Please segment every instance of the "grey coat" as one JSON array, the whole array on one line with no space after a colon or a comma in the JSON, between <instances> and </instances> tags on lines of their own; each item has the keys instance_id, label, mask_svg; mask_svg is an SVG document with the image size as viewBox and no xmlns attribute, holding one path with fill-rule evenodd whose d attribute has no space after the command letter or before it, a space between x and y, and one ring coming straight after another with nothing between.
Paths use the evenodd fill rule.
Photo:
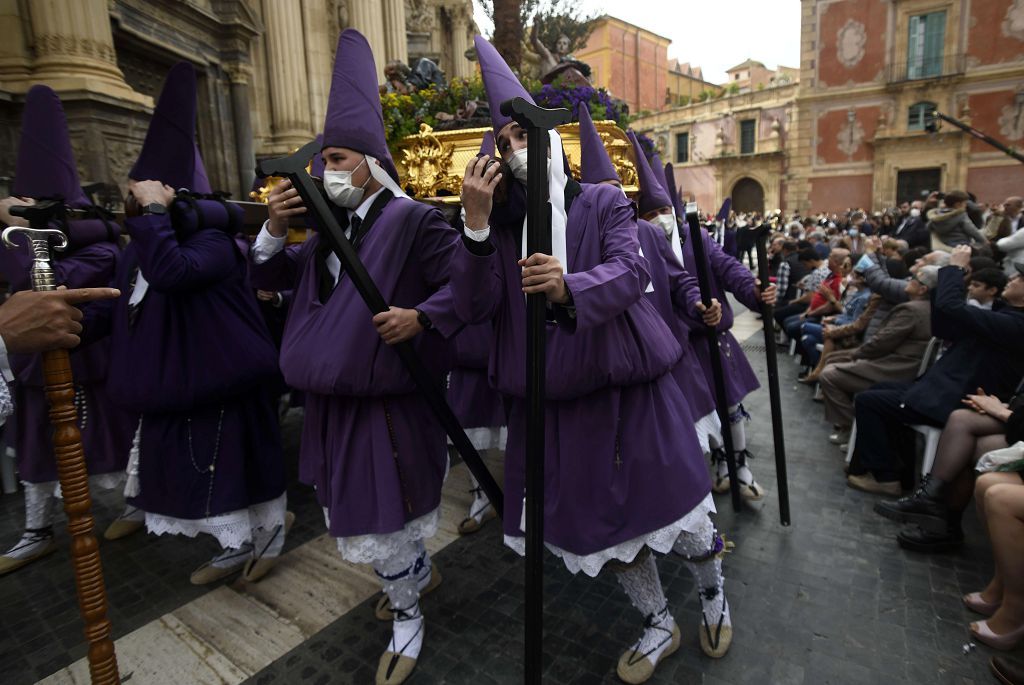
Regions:
<instances>
[{"instance_id":1,"label":"grey coat","mask_svg":"<svg viewBox=\"0 0 1024 685\"><path fill-rule=\"evenodd\" d=\"M894 307L874 335L859 347L850 352L854 361L843 365L846 372L874 382L908 380L914 379L921 360L931 338L930 305L929 300L912 300Z\"/></svg>"}]
</instances>

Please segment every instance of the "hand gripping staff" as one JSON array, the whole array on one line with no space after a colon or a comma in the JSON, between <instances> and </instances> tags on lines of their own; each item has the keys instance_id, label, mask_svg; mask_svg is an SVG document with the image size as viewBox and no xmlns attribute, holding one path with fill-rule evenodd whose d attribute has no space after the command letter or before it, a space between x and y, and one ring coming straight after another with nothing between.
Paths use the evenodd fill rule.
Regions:
<instances>
[{"instance_id":1,"label":"hand gripping staff","mask_svg":"<svg viewBox=\"0 0 1024 685\"><path fill-rule=\"evenodd\" d=\"M101 561L94 526L85 460L74 402L75 390L68 350L55 350L43 353L44 382L49 406L49 417L53 430L53 446L71 542L71 554L80 613L85 624L84 632L89 644L88 659L91 682L95 685L115 685L120 682L110 621L107 616L107 601ZM34 258L31 274L32 291L54 291L56 285L51 264L50 239L54 239L54 249L63 250L68 244L66 235L59 230L49 228L50 223L63 221L65 208L62 200L47 200L31 206L11 207L11 214L28 219L31 227L9 227L2 232L2 240L8 248L22 247L11 238L17 235L24 235Z\"/></svg>"},{"instance_id":2,"label":"hand gripping staff","mask_svg":"<svg viewBox=\"0 0 1024 685\"><path fill-rule=\"evenodd\" d=\"M543 512L544 488L546 333L546 295L530 293L527 297L526 347L527 397L526 459L526 568L525 591L525 650L524 683L540 684L543 667ZM538 253L551 254L552 246L548 175L549 131L561 124L569 123L571 116L568 110L540 108L523 98L517 97L501 103L500 108L503 115L510 117L527 131L527 255ZM552 164L562 164L562 159L552 160Z\"/></svg>"},{"instance_id":3,"label":"hand gripping staff","mask_svg":"<svg viewBox=\"0 0 1024 685\"><path fill-rule=\"evenodd\" d=\"M791 522L790 513L784 435L781 406L776 343L773 327L773 305L762 304L762 313L766 351L766 358L770 400L780 513L780 521L783 526L789 526ZM769 285L769 268L766 245L770 230L767 224L762 224L755 232L755 242L757 254L759 278L762 289Z\"/></svg>"},{"instance_id":4,"label":"hand gripping staff","mask_svg":"<svg viewBox=\"0 0 1024 685\"><path fill-rule=\"evenodd\" d=\"M726 453L726 460L730 483L731 497L734 511L741 511L741 500L738 477L729 418L729 408L726 391L717 330L709 328L707 336L717 410L720 419L722 443ZM685 210L690 239L695 259L693 270L698 280L702 303L706 308L711 306L712 295L709 274L708 258L705 251L697 203L688 203Z\"/></svg>"},{"instance_id":5,"label":"hand gripping staff","mask_svg":"<svg viewBox=\"0 0 1024 685\"><path fill-rule=\"evenodd\" d=\"M257 175L286 177L290 180L321 232L321 239L326 240L373 315L387 311L389 306L327 205L327 201L314 183L306 168L313 156L320 153L320 141L313 140L289 156L258 162ZM440 387L435 384L409 340L392 346L409 372L421 393L473 475L477 480L499 515L503 513L503 496L501 491L447 403Z\"/></svg>"}]
</instances>

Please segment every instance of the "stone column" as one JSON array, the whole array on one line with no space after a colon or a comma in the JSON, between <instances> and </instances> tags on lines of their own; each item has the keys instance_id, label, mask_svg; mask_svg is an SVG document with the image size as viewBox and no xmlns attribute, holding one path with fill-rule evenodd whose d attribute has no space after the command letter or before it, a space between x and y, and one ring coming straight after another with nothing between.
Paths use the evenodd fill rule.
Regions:
<instances>
[{"instance_id":1,"label":"stone column","mask_svg":"<svg viewBox=\"0 0 1024 685\"><path fill-rule=\"evenodd\" d=\"M378 73L378 80L383 82L383 70L387 60L387 49L384 26L384 16L381 10L380 0L348 0L348 18L350 27L357 29L365 36L372 50ZM404 37L404 24L403 26L403 39Z\"/></svg>"},{"instance_id":2,"label":"stone column","mask_svg":"<svg viewBox=\"0 0 1024 685\"><path fill-rule=\"evenodd\" d=\"M32 78L35 82L45 82L58 91L83 89L90 92L99 92L148 104L151 100L131 90L116 62L107 0L37 0L27 4L35 56Z\"/></svg>"},{"instance_id":3,"label":"stone column","mask_svg":"<svg viewBox=\"0 0 1024 685\"><path fill-rule=\"evenodd\" d=\"M233 123L236 150L238 182L241 192L235 196L243 200L248 200L247 194L255 177L255 160L250 109L250 89L249 84L251 73L247 67L242 65L230 65L226 68L230 81L230 89Z\"/></svg>"},{"instance_id":4,"label":"stone column","mask_svg":"<svg viewBox=\"0 0 1024 685\"><path fill-rule=\"evenodd\" d=\"M330 22L323 20L329 13L327 0L303 0L304 31L309 93L310 122L315 131L319 131L324 122L329 91L332 79L332 68L338 34L332 31Z\"/></svg>"},{"instance_id":5,"label":"stone column","mask_svg":"<svg viewBox=\"0 0 1024 685\"><path fill-rule=\"evenodd\" d=\"M452 78L469 78L472 74L471 62L465 57L465 53L469 47L468 37L470 16L466 5L462 4L448 8L452 29L451 43L452 65L452 73L448 76Z\"/></svg>"},{"instance_id":6,"label":"stone column","mask_svg":"<svg viewBox=\"0 0 1024 685\"><path fill-rule=\"evenodd\" d=\"M302 5L297 2L281 2L277 0L263 0L263 17L266 28L267 56L270 90L272 145L275 150L288 151L309 141L314 135L310 122L308 79L303 38Z\"/></svg>"},{"instance_id":7,"label":"stone column","mask_svg":"<svg viewBox=\"0 0 1024 685\"><path fill-rule=\"evenodd\" d=\"M408 54L406 32L406 17L404 0L383 0L385 45L386 49L385 63L377 65L382 68L388 61L397 60L404 64L408 63Z\"/></svg>"}]
</instances>

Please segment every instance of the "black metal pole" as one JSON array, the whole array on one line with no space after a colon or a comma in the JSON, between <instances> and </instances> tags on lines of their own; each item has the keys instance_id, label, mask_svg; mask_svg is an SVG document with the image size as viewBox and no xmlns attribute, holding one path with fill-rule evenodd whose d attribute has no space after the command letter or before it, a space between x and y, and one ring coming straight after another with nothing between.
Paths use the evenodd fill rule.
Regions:
<instances>
[{"instance_id":1,"label":"black metal pole","mask_svg":"<svg viewBox=\"0 0 1024 685\"><path fill-rule=\"evenodd\" d=\"M312 156L320 153L320 145L315 139L288 157L261 161L258 165L257 173L264 176L284 176L291 181L320 230L321 239L328 241L334 253L340 260L342 267L373 314L387 311L390 307L331 212L324 197L314 184L305 168ZM409 372L426 401L499 515L503 514L503 494L462 428L447 402L441 388L433 379L409 340L392 346Z\"/></svg>"},{"instance_id":2,"label":"black metal pole","mask_svg":"<svg viewBox=\"0 0 1024 685\"><path fill-rule=\"evenodd\" d=\"M524 670L524 682L530 685L541 684L543 668L543 516L544 508L545 392L547 309L546 295L541 294L527 295L526 352L527 393L526 462L526 546ZM537 107L521 97L501 103L501 111L527 130L527 256L537 253L550 255L552 251L551 212L548 183L549 131L559 124L569 122L568 110L548 110ZM562 164L562 159L551 160L551 164Z\"/></svg>"},{"instance_id":3,"label":"black metal pole","mask_svg":"<svg viewBox=\"0 0 1024 685\"><path fill-rule=\"evenodd\" d=\"M777 481L780 517L780 522L784 527L791 524L784 433L782 418L776 342L773 327L773 305L762 304L762 316L766 350L766 357ZM770 230L767 225L762 224L755 235L755 241L758 263L758 275L762 288L767 288L770 280L766 243Z\"/></svg>"},{"instance_id":4,"label":"black metal pole","mask_svg":"<svg viewBox=\"0 0 1024 685\"><path fill-rule=\"evenodd\" d=\"M730 481L730 491L734 511L739 512L742 507L735 457L729 419L729 408L718 341L719 337L717 330L710 328L707 332L707 341L714 385L717 410L720 419L722 441L726 454L726 460ZM696 203L689 203L686 207L686 220L689 230L689 235L695 259L693 270L698 280L702 302L705 307L710 307L712 298L709 274L709 266L704 246L698 211Z\"/></svg>"},{"instance_id":5,"label":"black metal pole","mask_svg":"<svg viewBox=\"0 0 1024 685\"><path fill-rule=\"evenodd\" d=\"M972 127L961 121L950 116L936 111L931 114L931 121L926 121L926 129L930 132L936 132L938 128L933 119L937 118L949 123L991 146L1018 161L1024 163L1024 155L1011 148L981 131Z\"/></svg>"}]
</instances>

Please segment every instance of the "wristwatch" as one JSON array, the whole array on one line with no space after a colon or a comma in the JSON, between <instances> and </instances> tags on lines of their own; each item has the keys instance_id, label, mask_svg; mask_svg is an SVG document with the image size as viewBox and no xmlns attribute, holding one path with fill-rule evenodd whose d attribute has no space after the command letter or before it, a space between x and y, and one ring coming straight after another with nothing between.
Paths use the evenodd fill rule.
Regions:
<instances>
[{"instance_id":1,"label":"wristwatch","mask_svg":"<svg viewBox=\"0 0 1024 685\"><path fill-rule=\"evenodd\" d=\"M142 208L141 213L143 215L165 215L167 212L167 208L165 205L158 203L150 203Z\"/></svg>"},{"instance_id":2,"label":"wristwatch","mask_svg":"<svg viewBox=\"0 0 1024 685\"><path fill-rule=\"evenodd\" d=\"M429 317L426 313L416 308L417 314L417 320L424 330L431 330L433 326L432 322Z\"/></svg>"}]
</instances>

